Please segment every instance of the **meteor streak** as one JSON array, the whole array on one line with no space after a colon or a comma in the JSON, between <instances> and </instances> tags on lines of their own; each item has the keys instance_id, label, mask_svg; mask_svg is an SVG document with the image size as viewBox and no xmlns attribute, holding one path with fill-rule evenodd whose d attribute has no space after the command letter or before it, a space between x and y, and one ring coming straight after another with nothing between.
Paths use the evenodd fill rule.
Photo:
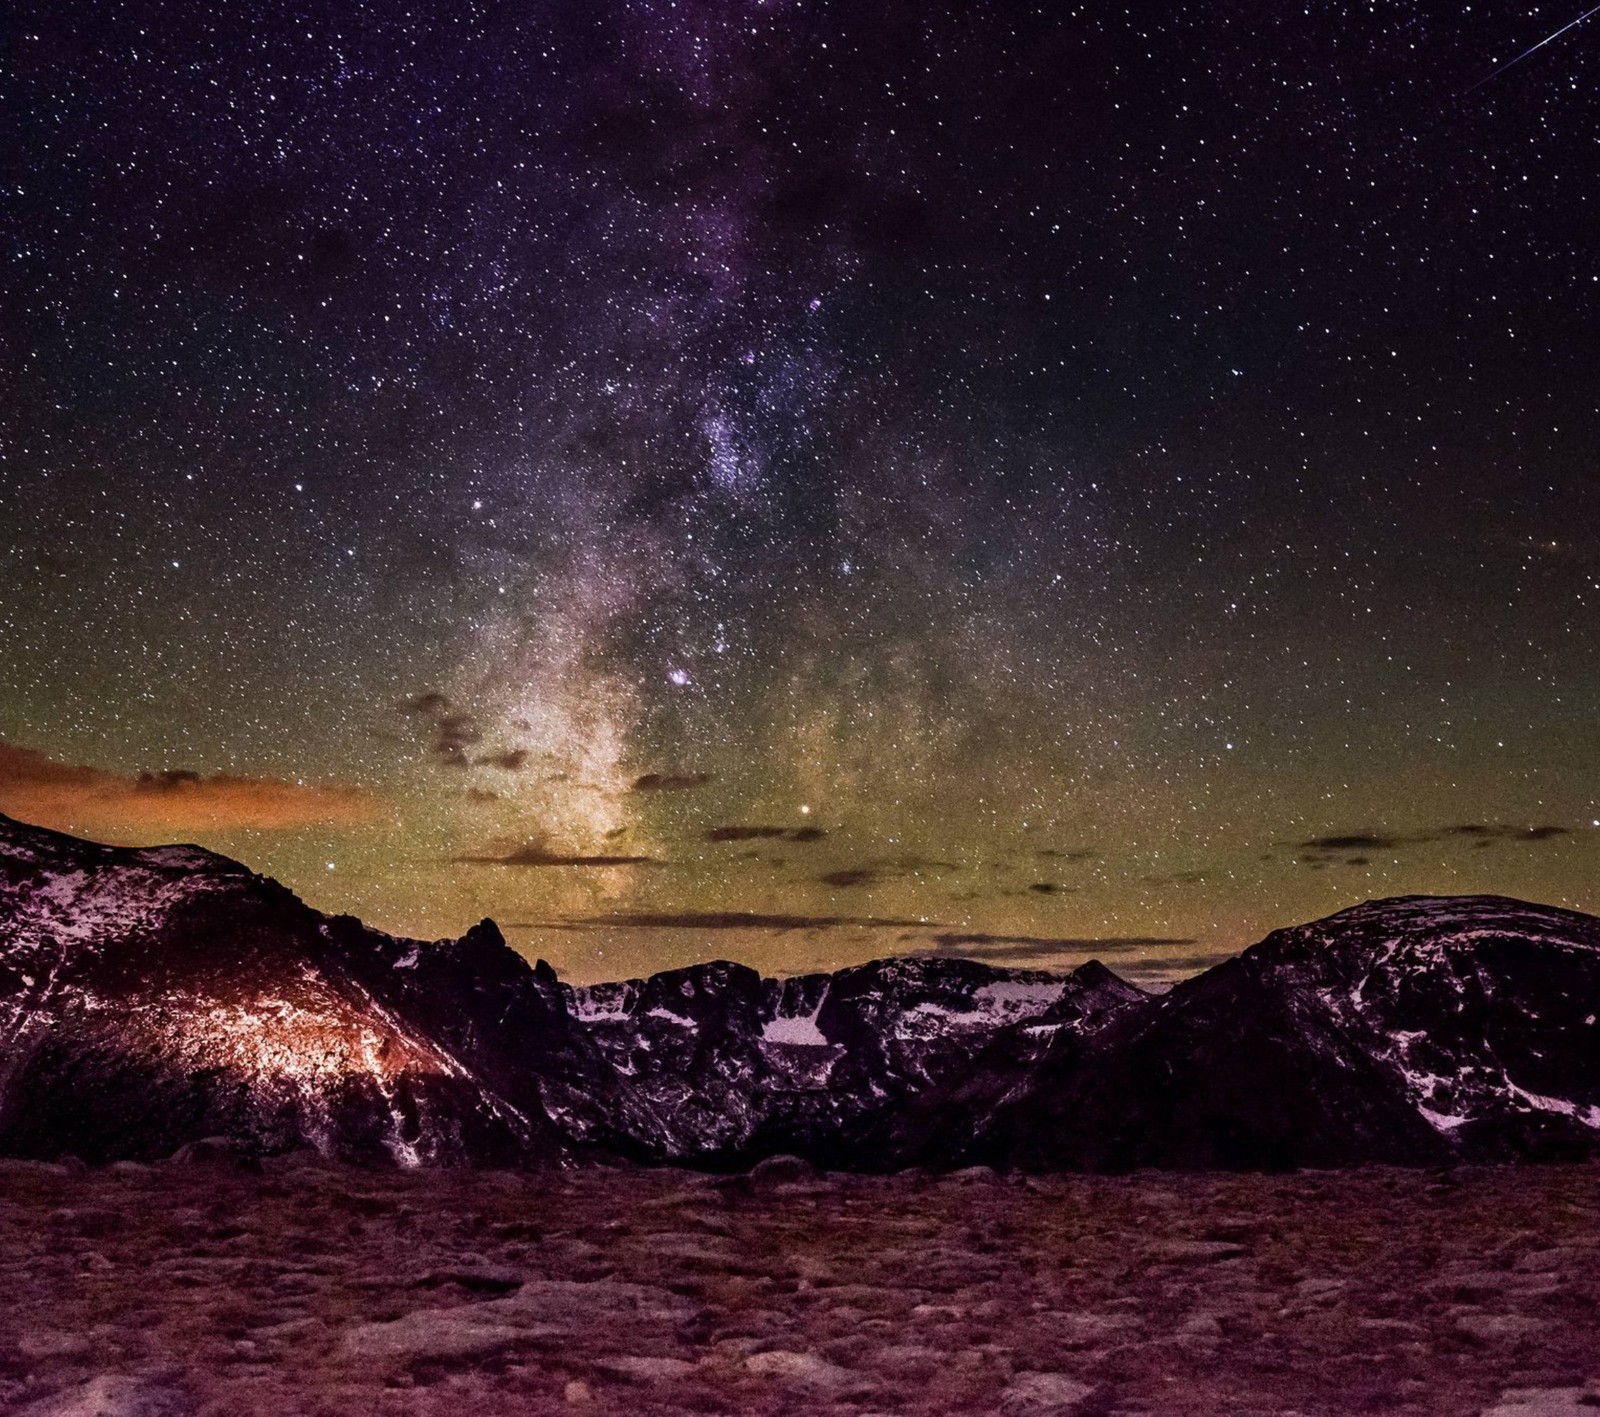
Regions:
<instances>
[{"instance_id":1,"label":"meteor streak","mask_svg":"<svg viewBox=\"0 0 1600 1417\"><path fill-rule=\"evenodd\" d=\"M1474 92L1499 75L1528 57L1596 14L1600 12L1600 5L1596 5L1547 37L1493 70L1481 79L1464 90L1463 94Z\"/></svg>"}]
</instances>

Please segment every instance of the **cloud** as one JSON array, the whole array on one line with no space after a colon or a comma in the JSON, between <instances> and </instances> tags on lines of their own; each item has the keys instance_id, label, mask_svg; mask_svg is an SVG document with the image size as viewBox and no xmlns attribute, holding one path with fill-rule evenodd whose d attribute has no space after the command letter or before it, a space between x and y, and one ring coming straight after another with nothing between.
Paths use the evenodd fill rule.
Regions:
<instances>
[{"instance_id":1,"label":"cloud","mask_svg":"<svg viewBox=\"0 0 1600 1417\"><path fill-rule=\"evenodd\" d=\"M503 922L505 930L551 930L576 933L604 932L616 929L787 932L851 929L896 931L895 952L922 958L968 958L991 964L1070 969L1085 956L1116 960L1120 974L1168 981L1233 956L1235 951L1198 953L1195 938L1126 936L1094 937L1044 937L947 930L936 921L891 917L733 911L675 912L627 911L546 921ZM1154 958L1139 957L1153 951Z\"/></svg>"},{"instance_id":2,"label":"cloud","mask_svg":"<svg viewBox=\"0 0 1600 1417\"><path fill-rule=\"evenodd\" d=\"M701 787L713 781L710 773L692 773L676 774L651 772L637 777L631 785L634 792L688 791Z\"/></svg>"},{"instance_id":3,"label":"cloud","mask_svg":"<svg viewBox=\"0 0 1600 1417\"><path fill-rule=\"evenodd\" d=\"M790 828L772 825L726 825L709 828L704 834L704 840L711 842L742 842L756 840L783 840L800 843L811 843L823 839L827 834L824 829L817 827Z\"/></svg>"},{"instance_id":4,"label":"cloud","mask_svg":"<svg viewBox=\"0 0 1600 1417\"><path fill-rule=\"evenodd\" d=\"M830 872L818 877L822 883L838 888L855 888L875 884L883 874L873 867L851 867Z\"/></svg>"},{"instance_id":5,"label":"cloud","mask_svg":"<svg viewBox=\"0 0 1600 1417\"><path fill-rule=\"evenodd\" d=\"M886 880L917 877L924 875L939 875L964 869L958 863L910 856L840 868L818 877L822 883L839 888L853 888L877 884ZM797 836L790 839L802 840L807 838Z\"/></svg>"},{"instance_id":6,"label":"cloud","mask_svg":"<svg viewBox=\"0 0 1600 1417\"><path fill-rule=\"evenodd\" d=\"M1126 960L1119 963L1117 973L1130 982L1146 988L1174 983L1237 957L1238 951L1222 950L1199 950L1145 960Z\"/></svg>"},{"instance_id":7,"label":"cloud","mask_svg":"<svg viewBox=\"0 0 1600 1417\"><path fill-rule=\"evenodd\" d=\"M36 751L0 743L0 812L58 830L89 832L120 838L143 838L163 834L239 830L279 830L310 826L347 826L369 821L379 804L373 795L356 788L332 784L314 784L222 774L208 776L191 769L164 769L131 775L57 762Z\"/></svg>"},{"instance_id":8,"label":"cloud","mask_svg":"<svg viewBox=\"0 0 1600 1417\"><path fill-rule=\"evenodd\" d=\"M470 765L468 750L482 740L482 732L470 714L457 710L448 696L438 691L430 691L415 696L404 704L405 711L423 720L430 732L429 752L447 765L464 769Z\"/></svg>"},{"instance_id":9,"label":"cloud","mask_svg":"<svg viewBox=\"0 0 1600 1417\"><path fill-rule=\"evenodd\" d=\"M1318 870L1342 856L1346 865L1359 866L1370 864L1367 852L1392 851L1411 846L1467 841L1476 849L1486 849L1499 843L1510 842L1540 843L1572 835L1570 828L1555 824L1540 824L1523 827L1503 824L1460 823L1403 834L1375 830L1316 836L1296 844L1303 853L1297 860ZM1353 856L1343 856L1348 852L1359 853Z\"/></svg>"},{"instance_id":10,"label":"cloud","mask_svg":"<svg viewBox=\"0 0 1600 1417\"><path fill-rule=\"evenodd\" d=\"M1149 949L1169 949L1195 945L1197 940L1187 937L1043 937L979 933L946 933L933 934L931 948L916 952L924 955L972 958L991 963L1017 963L1047 961L1061 961L1063 957L1086 954L1095 957L1116 956Z\"/></svg>"},{"instance_id":11,"label":"cloud","mask_svg":"<svg viewBox=\"0 0 1600 1417\"><path fill-rule=\"evenodd\" d=\"M479 756L472 759L473 766L492 766L508 772L515 772L525 766L531 756L527 749L517 748Z\"/></svg>"},{"instance_id":12,"label":"cloud","mask_svg":"<svg viewBox=\"0 0 1600 1417\"><path fill-rule=\"evenodd\" d=\"M1417 839L1377 832L1359 832L1347 834L1315 837L1298 844L1304 849L1319 851L1369 850L1388 850Z\"/></svg>"},{"instance_id":13,"label":"cloud","mask_svg":"<svg viewBox=\"0 0 1600 1417\"><path fill-rule=\"evenodd\" d=\"M926 928L926 921L865 916L818 916L797 914L721 911L668 913L626 912L564 920L551 925L533 922L514 923L505 928L556 928L566 930L582 930L616 928L727 930L744 929L778 931L842 928Z\"/></svg>"},{"instance_id":14,"label":"cloud","mask_svg":"<svg viewBox=\"0 0 1600 1417\"><path fill-rule=\"evenodd\" d=\"M483 766L514 773L526 766L532 756L527 749L518 747L497 749L482 753L472 752L485 738L484 730L473 714L457 707L447 695L437 691L429 691L406 701L403 707L407 713L422 720L429 733L428 752L446 766L462 770Z\"/></svg>"},{"instance_id":15,"label":"cloud","mask_svg":"<svg viewBox=\"0 0 1600 1417\"><path fill-rule=\"evenodd\" d=\"M1051 882L1034 882L1027 887L1028 891L1035 894L1046 895L1052 895L1075 891L1075 887L1065 886Z\"/></svg>"},{"instance_id":16,"label":"cloud","mask_svg":"<svg viewBox=\"0 0 1600 1417\"><path fill-rule=\"evenodd\" d=\"M483 732L468 713L450 713L434 721L434 740L429 750L449 766L465 768L469 764L468 750L483 740Z\"/></svg>"},{"instance_id":17,"label":"cloud","mask_svg":"<svg viewBox=\"0 0 1600 1417\"><path fill-rule=\"evenodd\" d=\"M1039 948L1048 947L1059 952L1093 952L1115 954L1140 949L1192 946L1198 942L1192 937L1104 936L1096 937L1043 937L975 932L939 933L932 936L935 946L942 952L956 953L971 949L985 950L1018 947Z\"/></svg>"},{"instance_id":18,"label":"cloud","mask_svg":"<svg viewBox=\"0 0 1600 1417\"><path fill-rule=\"evenodd\" d=\"M1036 851L1036 855L1041 858L1069 862L1079 862L1095 859L1099 853L1090 849L1080 849L1064 850L1052 848L1041 848Z\"/></svg>"},{"instance_id":19,"label":"cloud","mask_svg":"<svg viewBox=\"0 0 1600 1417\"><path fill-rule=\"evenodd\" d=\"M1551 840L1572 834L1569 828L1553 824L1532 825L1525 828L1506 826L1487 826L1480 824L1463 824L1446 829L1446 835L1471 837L1481 840L1507 841L1512 840L1539 842Z\"/></svg>"},{"instance_id":20,"label":"cloud","mask_svg":"<svg viewBox=\"0 0 1600 1417\"><path fill-rule=\"evenodd\" d=\"M557 867L615 867L648 864L659 864L655 858L645 855L575 854L553 851L539 843L534 842L497 853L465 855L454 858L457 863L532 868Z\"/></svg>"}]
</instances>

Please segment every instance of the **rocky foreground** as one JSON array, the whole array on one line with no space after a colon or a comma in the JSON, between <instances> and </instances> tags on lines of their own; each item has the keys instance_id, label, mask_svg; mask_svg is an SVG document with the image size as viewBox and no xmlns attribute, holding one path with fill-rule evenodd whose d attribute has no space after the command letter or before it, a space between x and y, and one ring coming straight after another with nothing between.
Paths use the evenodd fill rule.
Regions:
<instances>
[{"instance_id":1,"label":"rocky foreground","mask_svg":"<svg viewBox=\"0 0 1600 1417\"><path fill-rule=\"evenodd\" d=\"M719 1413L1290 1414L1584 1414L1600 1409L1600 1170L1589 1164L1483 1169L1000 1178L980 1170L944 1176L820 1176L779 1160L744 1178L642 1168L528 1172L351 1170L289 1157L253 1175L203 1160L88 1169L0 1161L0 1411L78 1417L359 1417L363 1414Z\"/></svg>"}]
</instances>

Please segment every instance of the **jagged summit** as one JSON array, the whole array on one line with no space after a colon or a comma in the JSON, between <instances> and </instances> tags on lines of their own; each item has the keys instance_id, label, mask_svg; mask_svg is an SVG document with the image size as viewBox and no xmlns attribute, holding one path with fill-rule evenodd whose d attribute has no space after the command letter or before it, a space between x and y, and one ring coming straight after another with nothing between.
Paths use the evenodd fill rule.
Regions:
<instances>
[{"instance_id":1,"label":"jagged summit","mask_svg":"<svg viewBox=\"0 0 1600 1417\"><path fill-rule=\"evenodd\" d=\"M797 1151L839 1168L862 1164L869 1154L855 1141L922 1093L960 1076L979 1052L1003 1034L1033 1024L1049 1034L1091 1014L1147 997L1107 971L1086 968L1066 976L1031 970L1007 970L960 958L899 957L821 973L766 979L745 966L718 961L628 981L565 989L570 1011L617 1073L628 1109L630 1138L637 1153L657 1159L702 1158L728 1166L780 1151Z\"/></svg>"},{"instance_id":2,"label":"jagged summit","mask_svg":"<svg viewBox=\"0 0 1600 1417\"><path fill-rule=\"evenodd\" d=\"M266 1151L302 1147L370 1162L548 1164L602 1155L729 1165L780 1149L824 1155L843 1130L962 1066L995 1032L1081 991L1071 980L955 959L882 961L833 974L774 980L726 960L585 990L562 985L546 963L530 967L487 919L454 940L426 942L389 936L347 916L321 916L280 885L227 858L189 846L131 849L102 845L0 819L0 1149L31 1155L158 1157L195 1138L225 1132Z\"/></svg>"},{"instance_id":3,"label":"jagged summit","mask_svg":"<svg viewBox=\"0 0 1600 1417\"><path fill-rule=\"evenodd\" d=\"M985 1163L1018 1168L1263 1167L1590 1155L1600 1136L1600 920L1577 912L1498 897L1408 897L1363 903L1316 922L1277 931L1239 956L1153 997L1093 961L1064 976L941 956L901 957L778 980L725 960L610 984L571 987L514 952L488 919L451 941L408 941L312 910L281 885L200 847L109 848L0 817L0 1153L155 1158L202 1136L227 1133L264 1152L300 1147L373 1163L550 1165L603 1157L733 1168L777 1152L797 1152L832 1168Z\"/></svg>"}]
</instances>

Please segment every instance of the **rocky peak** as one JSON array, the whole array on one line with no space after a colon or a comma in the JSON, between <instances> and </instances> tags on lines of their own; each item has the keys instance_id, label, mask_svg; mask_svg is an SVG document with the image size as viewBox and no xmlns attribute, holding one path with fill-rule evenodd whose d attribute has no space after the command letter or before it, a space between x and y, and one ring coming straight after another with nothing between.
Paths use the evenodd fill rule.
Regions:
<instances>
[{"instance_id":1,"label":"rocky peak","mask_svg":"<svg viewBox=\"0 0 1600 1417\"><path fill-rule=\"evenodd\" d=\"M1600 919L1501 897L1411 897L1371 902L1283 931L1160 997L1146 994L1094 961L1062 976L937 955L885 959L834 971L772 979L720 960L617 983L568 987L545 962L531 967L486 919L455 940L409 941L312 910L281 885L198 847L111 848L0 818L0 1152L148 1158L215 1134L264 1151L308 1146L333 1156L404 1163L548 1164L599 1155L728 1167L787 1152L833 1167L982 1164L1036 1168L1246 1167L1590 1155L1600 1148Z\"/></svg>"}]
</instances>

